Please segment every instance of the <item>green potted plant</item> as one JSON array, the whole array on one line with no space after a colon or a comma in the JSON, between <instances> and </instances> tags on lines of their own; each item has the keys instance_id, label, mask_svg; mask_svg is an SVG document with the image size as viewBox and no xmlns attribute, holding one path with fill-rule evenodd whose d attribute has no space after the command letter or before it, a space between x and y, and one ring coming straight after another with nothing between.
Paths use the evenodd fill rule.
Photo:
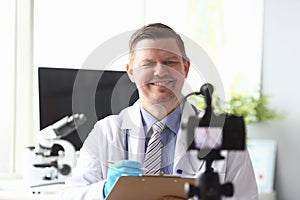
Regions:
<instances>
[{"instance_id":1,"label":"green potted plant","mask_svg":"<svg viewBox=\"0 0 300 200\"><path fill-rule=\"evenodd\" d=\"M245 122L247 124L257 122L265 122L275 118L278 116L277 112L273 109L269 107L268 102L270 95L263 94L258 89L251 93L246 92L242 93L235 92L235 87L231 87L230 92L229 90L228 100L221 100L221 98L215 95L213 97L213 106L216 112L226 112L231 114L240 115L244 116ZM190 99L198 109L204 109L205 103L203 97L197 96L192 96Z\"/></svg>"}]
</instances>

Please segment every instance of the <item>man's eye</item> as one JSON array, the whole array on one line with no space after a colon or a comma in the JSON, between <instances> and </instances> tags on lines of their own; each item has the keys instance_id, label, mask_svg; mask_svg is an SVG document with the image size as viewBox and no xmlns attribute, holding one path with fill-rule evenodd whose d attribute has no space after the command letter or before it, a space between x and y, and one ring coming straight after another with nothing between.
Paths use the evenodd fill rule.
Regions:
<instances>
[{"instance_id":1,"label":"man's eye","mask_svg":"<svg viewBox=\"0 0 300 200\"><path fill-rule=\"evenodd\" d=\"M145 63L141 65L144 67L151 67L155 66L155 63Z\"/></svg>"},{"instance_id":2,"label":"man's eye","mask_svg":"<svg viewBox=\"0 0 300 200\"><path fill-rule=\"evenodd\" d=\"M175 61L166 61L162 64L170 66L171 65L175 65L179 62Z\"/></svg>"}]
</instances>

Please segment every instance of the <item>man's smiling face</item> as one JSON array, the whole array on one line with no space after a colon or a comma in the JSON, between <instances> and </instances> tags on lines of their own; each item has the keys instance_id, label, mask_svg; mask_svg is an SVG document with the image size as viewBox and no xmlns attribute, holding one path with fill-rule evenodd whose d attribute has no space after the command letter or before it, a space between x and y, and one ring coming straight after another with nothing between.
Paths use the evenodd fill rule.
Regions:
<instances>
[{"instance_id":1,"label":"man's smiling face","mask_svg":"<svg viewBox=\"0 0 300 200\"><path fill-rule=\"evenodd\" d=\"M165 38L161 39L145 39L139 42L136 46L133 57L130 64L126 66L129 74L134 80L138 88L142 103L144 104L178 103L180 101L181 91L183 86L184 80L187 76L190 64L188 60L185 60L181 57L180 52L175 39L171 38Z\"/></svg>"}]
</instances>

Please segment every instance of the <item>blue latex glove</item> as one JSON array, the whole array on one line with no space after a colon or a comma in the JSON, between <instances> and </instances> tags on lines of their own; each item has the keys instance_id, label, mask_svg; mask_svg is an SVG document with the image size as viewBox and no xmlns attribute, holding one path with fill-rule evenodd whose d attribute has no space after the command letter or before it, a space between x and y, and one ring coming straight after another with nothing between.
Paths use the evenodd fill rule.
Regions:
<instances>
[{"instance_id":1,"label":"blue latex glove","mask_svg":"<svg viewBox=\"0 0 300 200\"><path fill-rule=\"evenodd\" d=\"M108 168L108 173L107 180L104 185L103 192L104 192L104 196L107 196L117 178L122 175L134 176L138 176L140 174L144 174L144 172L141 168L141 164L140 163L136 161L126 160L122 160Z\"/></svg>"}]
</instances>

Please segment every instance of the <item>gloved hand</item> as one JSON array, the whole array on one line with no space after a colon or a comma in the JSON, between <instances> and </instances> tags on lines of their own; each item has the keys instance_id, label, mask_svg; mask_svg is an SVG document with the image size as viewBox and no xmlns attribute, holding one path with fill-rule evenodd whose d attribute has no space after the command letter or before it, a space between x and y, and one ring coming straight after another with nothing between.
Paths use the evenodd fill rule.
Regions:
<instances>
[{"instance_id":1,"label":"gloved hand","mask_svg":"<svg viewBox=\"0 0 300 200\"><path fill-rule=\"evenodd\" d=\"M134 176L138 176L140 174L144 174L144 172L141 168L141 164L140 163L136 161L126 160L122 160L108 168L108 173L107 180L104 185L103 192L104 192L104 196L107 196L117 178L122 175Z\"/></svg>"}]
</instances>

